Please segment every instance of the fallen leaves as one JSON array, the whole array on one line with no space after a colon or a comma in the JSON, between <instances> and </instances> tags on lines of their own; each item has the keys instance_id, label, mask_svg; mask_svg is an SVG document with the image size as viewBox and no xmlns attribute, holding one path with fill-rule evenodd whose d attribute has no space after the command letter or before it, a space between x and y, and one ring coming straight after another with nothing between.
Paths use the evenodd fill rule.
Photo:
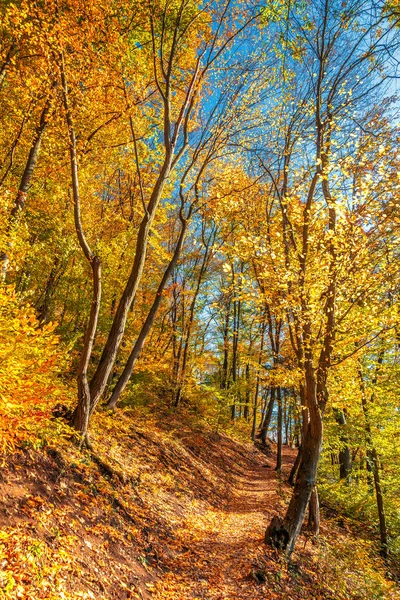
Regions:
<instances>
[{"instance_id":1,"label":"fallen leaves","mask_svg":"<svg viewBox=\"0 0 400 600\"><path fill-rule=\"evenodd\" d=\"M350 531L341 531L339 536L334 524L323 525L322 541L319 546L308 544L297 553L291 565L275 550L265 547L262 541L263 532L272 512L283 510L289 489L272 469L265 470L265 456L252 446L234 441L223 435L214 440L205 432L195 432L167 421L161 426L149 417L135 416L135 428L128 412L118 414L118 445L113 434L114 420L101 413L95 417L93 442L100 451L102 461L126 474L125 482L107 475L99 465L67 443L60 442L59 448L48 452L28 450L8 457L0 486L0 517L3 527L0 537L0 597L11 600L21 597L28 600L85 599L198 600L317 599L329 600L370 599L372 589L382 589L388 598L396 597L379 569L374 574L369 545L357 544L357 560L370 575L370 582L361 582L360 571L352 567L343 549L355 542ZM284 468L287 472L295 456L294 450L284 449ZM346 572L341 584L336 569Z\"/></svg>"}]
</instances>

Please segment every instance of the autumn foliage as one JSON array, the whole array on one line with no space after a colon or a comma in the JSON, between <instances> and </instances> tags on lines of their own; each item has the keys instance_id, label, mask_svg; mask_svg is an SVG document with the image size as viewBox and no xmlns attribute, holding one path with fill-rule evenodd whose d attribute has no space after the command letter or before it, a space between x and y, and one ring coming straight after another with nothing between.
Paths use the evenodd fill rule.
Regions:
<instances>
[{"instance_id":1,"label":"autumn foliage","mask_svg":"<svg viewBox=\"0 0 400 600\"><path fill-rule=\"evenodd\" d=\"M270 587L272 599L293 592L293 597L357 597L358 581L365 575L364 598L396 593L382 569L395 579L400 548L399 360L400 354L399 271L400 141L398 84L399 2L383 0L330 0L257 3L237 0L210 3L193 0L20 0L0 4L0 452L12 493L1 514L11 533L2 538L13 567L0 581L5 597L88 597L95 592L111 598L121 559L114 556L104 587L78 587L79 563L70 557L79 544L64 522L77 519L80 537L99 524L97 556L84 573L100 570L110 552L107 536L120 548L138 542L126 561L138 570L115 597L185 598L186 590L200 597L259 597ZM332 563L341 544L329 543L343 523L342 548L354 542L361 567L350 572L347 547L336 583ZM229 531L238 524L238 536L232 540L234 557L240 547L245 558L235 561L240 576L223 576L229 553ZM138 565L133 553L154 547L178 525L180 534ZM216 569L205 560L213 534L220 540ZM307 573L314 561L326 570L326 586ZM207 504L198 508L195 472L200 476ZM193 583L197 571L206 575L208 591ZM36 521L44 526L38 539L25 528ZM213 496L221 500L226 487L229 503L214 511ZM26 560L31 567L26 582L16 566ZM299 590L290 568L304 568ZM17 490L28 484L27 499L19 504ZM151 514L150 494L164 498ZM185 502L184 522L179 523L179 494ZM26 511L22 524L16 524L17 505ZM221 472L217 441L228 467ZM159 479L153 488L150 481L153 467ZM375 578L371 564L375 558L380 565ZM26 484L30 468L36 483ZM135 587L134 577L150 585ZM252 535L246 534L246 512Z\"/></svg>"},{"instance_id":2,"label":"autumn foliage","mask_svg":"<svg viewBox=\"0 0 400 600\"><path fill-rule=\"evenodd\" d=\"M57 401L63 396L62 388L57 380L57 374L60 368L59 357L59 338L54 332L56 326L52 322L40 327L34 308L21 306L12 287L0 290L0 329L2 341L0 351L0 391L1 403L0 408L2 453L10 452L25 442L34 439L45 426Z\"/></svg>"}]
</instances>

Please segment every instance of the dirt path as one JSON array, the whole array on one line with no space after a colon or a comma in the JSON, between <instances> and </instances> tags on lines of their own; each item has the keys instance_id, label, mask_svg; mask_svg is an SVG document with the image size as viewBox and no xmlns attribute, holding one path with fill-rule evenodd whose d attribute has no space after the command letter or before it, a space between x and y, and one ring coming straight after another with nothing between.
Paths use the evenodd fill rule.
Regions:
<instances>
[{"instance_id":1,"label":"dirt path","mask_svg":"<svg viewBox=\"0 0 400 600\"><path fill-rule=\"evenodd\" d=\"M259 587L249 574L266 550L263 541L264 530L272 515L284 507L285 503L279 492L282 487L295 456L295 450L285 449L283 459L283 469L282 482L274 470L275 456L268 458L256 452L250 468L240 474L234 474L234 491L225 506L218 508L205 510L200 506L193 506L193 511L176 533L176 546L180 549L167 561L166 568L171 570L165 574L157 585L154 597L158 599L184 600L189 599L240 599L277 598L283 596L272 593L267 596L265 586Z\"/></svg>"}]
</instances>

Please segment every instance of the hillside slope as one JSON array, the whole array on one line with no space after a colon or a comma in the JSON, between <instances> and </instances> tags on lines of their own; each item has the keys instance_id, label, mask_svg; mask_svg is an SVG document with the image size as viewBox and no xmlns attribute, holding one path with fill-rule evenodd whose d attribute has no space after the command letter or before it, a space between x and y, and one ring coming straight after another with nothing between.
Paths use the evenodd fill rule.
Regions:
<instances>
[{"instance_id":1,"label":"hillside slope","mask_svg":"<svg viewBox=\"0 0 400 600\"><path fill-rule=\"evenodd\" d=\"M305 529L290 565L278 552L263 545L264 529L273 514L284 512L290 492L285 480L296 450L285 448L283 473L280 477L273 469L275 456L267 457L251 444L237 441L209 431L201 424L190 427L182 423L182 417L172 415L158 419L128 411L119 411L112 416L100 414L95 418L92 453L80 453L64 438L47 443L29 445L12 455L4 456L0 487L0 597L32 599L81 598L112 599L132 598L165 600L208 599L296 599L399 598L398 588L386 578L384 566L377 557L371 541L353 535L344 520L324 519L319 541L312 540Z\"/></svg>"}]
</instances>

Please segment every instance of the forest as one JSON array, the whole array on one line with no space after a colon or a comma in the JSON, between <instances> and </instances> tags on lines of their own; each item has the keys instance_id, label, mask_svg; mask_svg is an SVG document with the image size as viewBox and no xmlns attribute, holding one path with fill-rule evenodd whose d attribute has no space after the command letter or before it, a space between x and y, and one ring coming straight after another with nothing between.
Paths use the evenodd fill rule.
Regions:
<instances>
[{"instance_id":1,"label":"forest","mask_svg":"<svg viewBox=\"0 0 400 600\"><path fill-rule=\"evenodd\" d=\"M144 600L303 598L330 600L400 598L400 0L0 0L0 599L138 598Z\"/></svg>"}]
</instances>

